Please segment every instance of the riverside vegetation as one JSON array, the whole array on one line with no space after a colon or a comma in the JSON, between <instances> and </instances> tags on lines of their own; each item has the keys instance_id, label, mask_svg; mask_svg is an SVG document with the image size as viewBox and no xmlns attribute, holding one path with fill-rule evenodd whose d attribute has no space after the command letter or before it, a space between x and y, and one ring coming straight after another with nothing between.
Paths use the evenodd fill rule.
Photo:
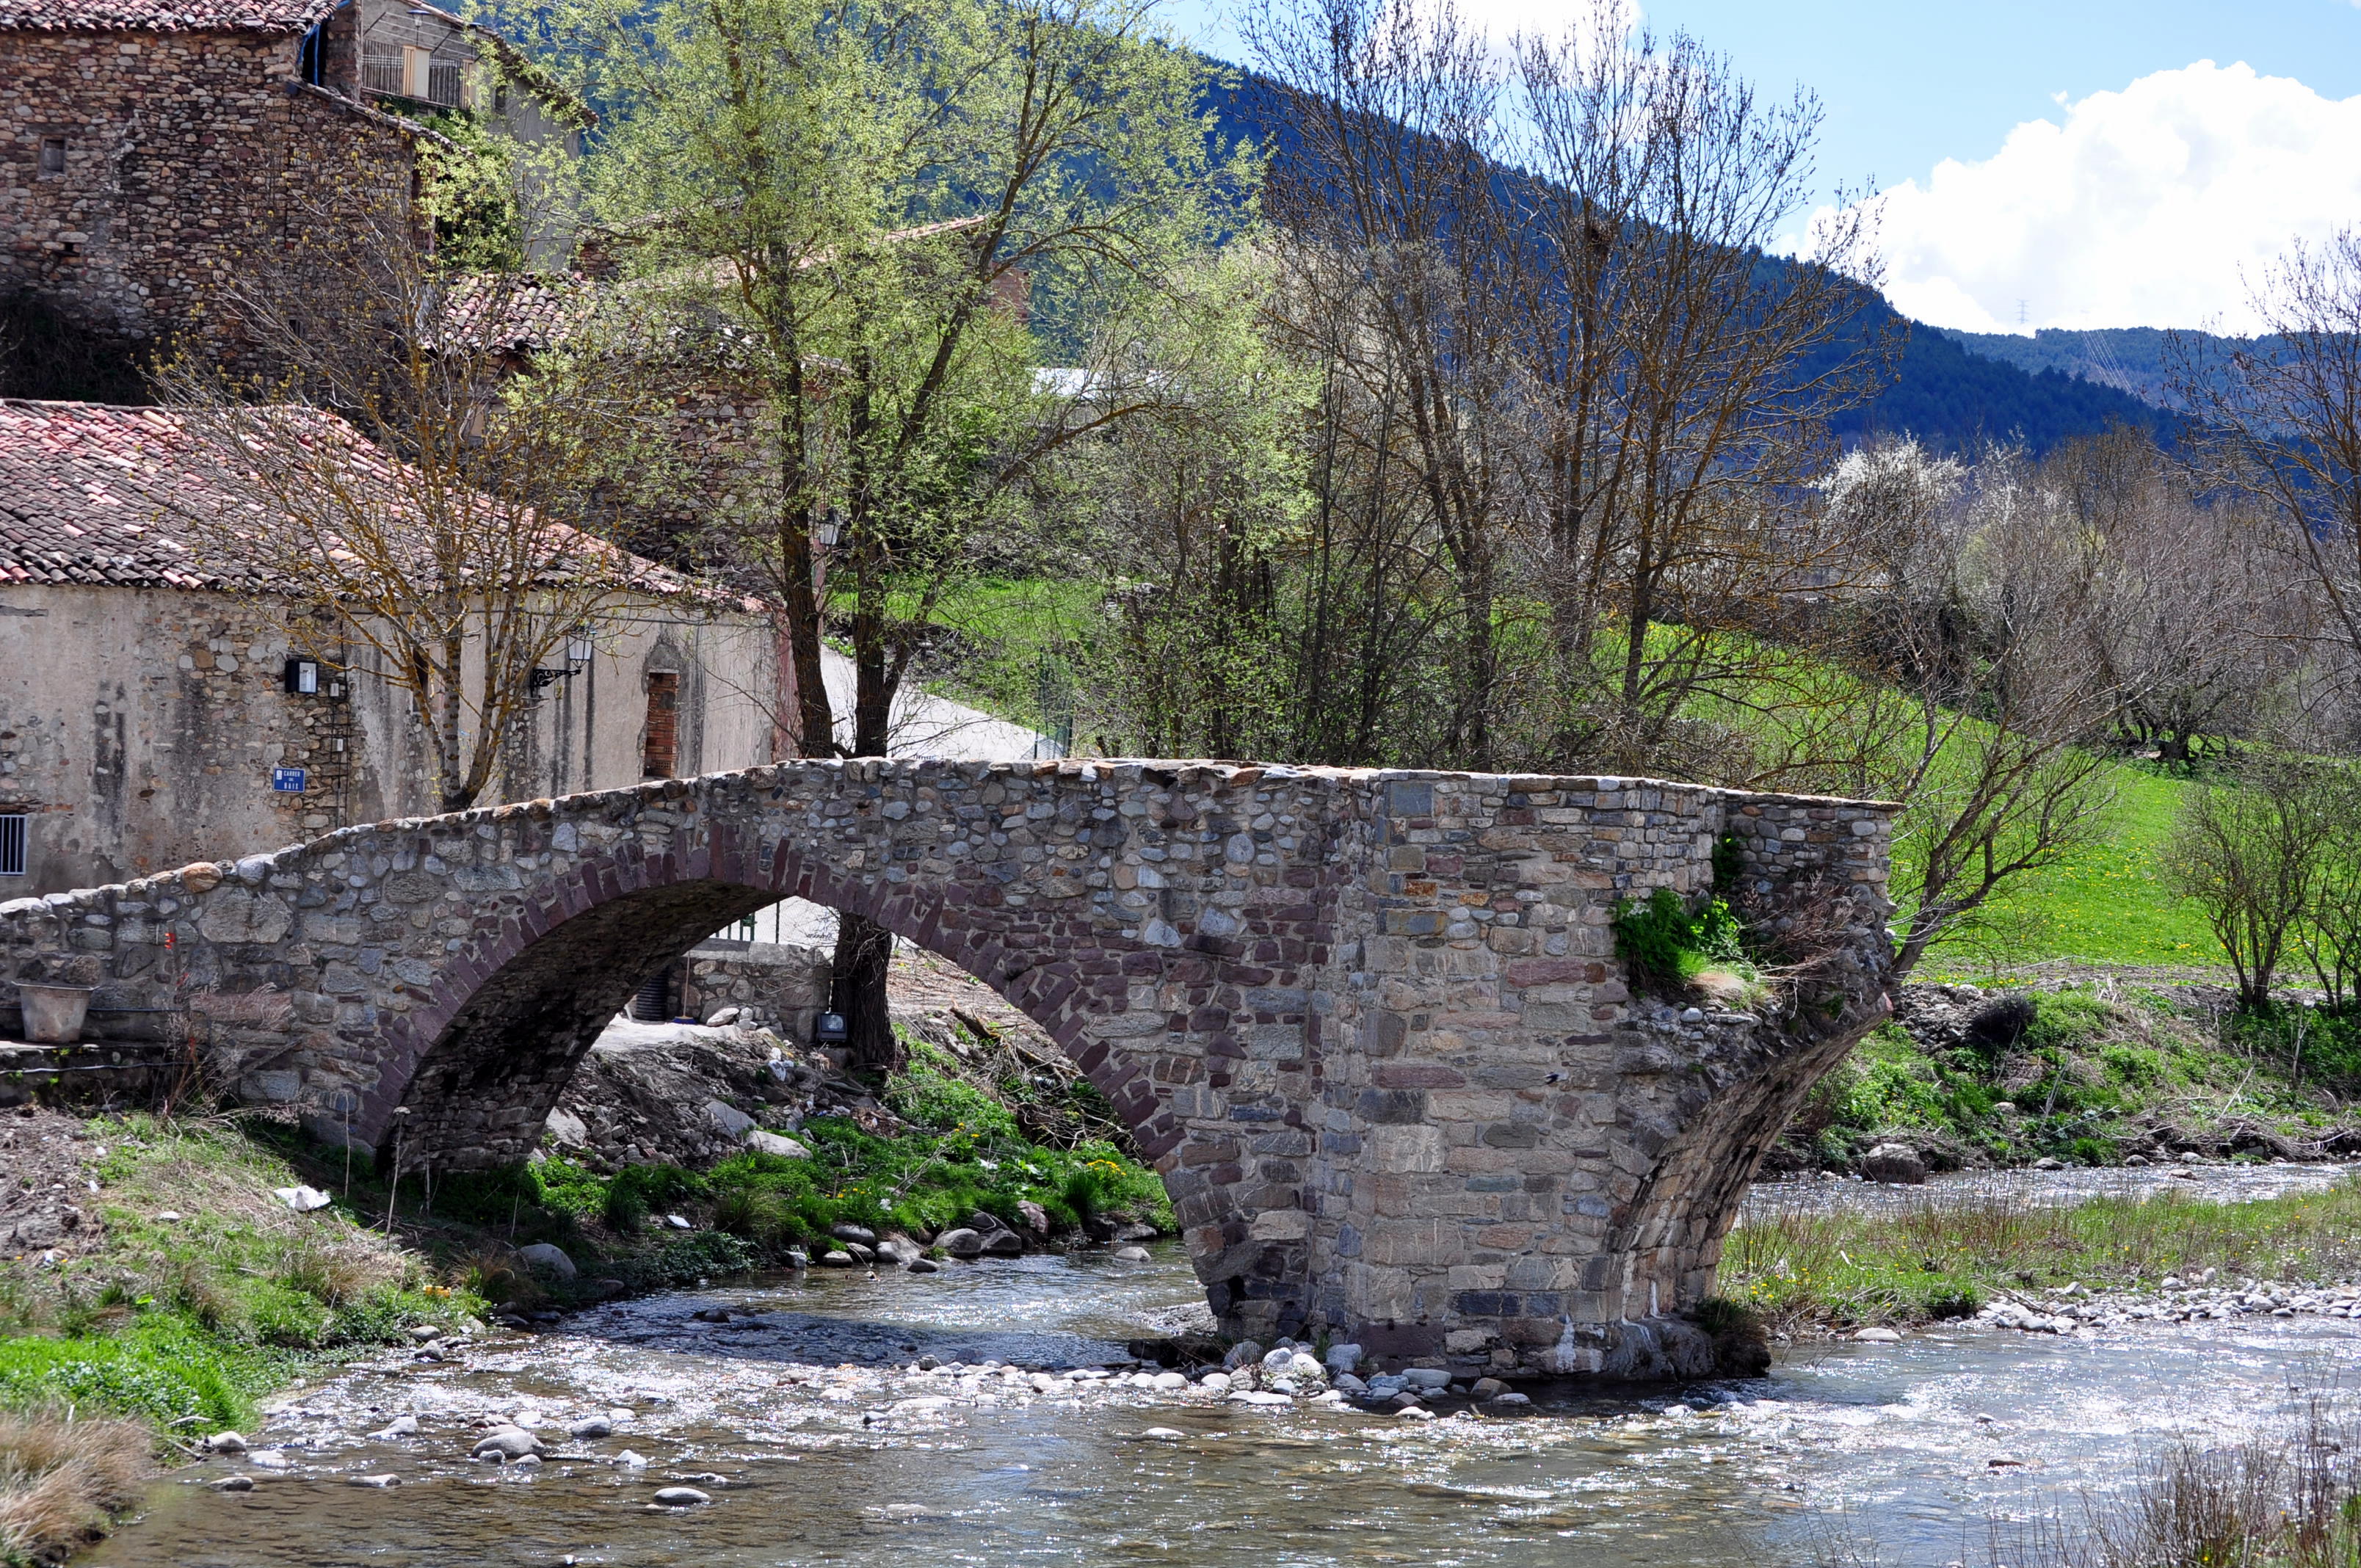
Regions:
<instances>
[{"instance_id":1,"label":"riverside vegetation","mask_svg":"<svg viewBox=\"0 0 2361 1568\"><path fill-rule=\"evenodd\" d=\"M396 1193L366 1157L312 1145L282 1124L247 1115L34 1115L48 1157L38 1171L90 1211L65 1245L0 1266L0 1561L30 1562L68 1550L133 1497L152 1462L192 1453L195 1438L252 1421L256 1399L311 1367L434 1331L460 1333L491 1314L532 1311L796 1260L843 1225L921 1238L987 1216L1034 1244L1170 1230L1172 1213L1157 1177L1094 1128L1087 1105L1062 1121L1080 1131L1065 1146L1027 1137L1018 1120L1047 1127L1086 1084L979 1081L981 1071L939 1046L914 1040L909 1063L860 1114L809 1120L797 1132L807 1157L744 1152L701 1171L670 1164L630 1166L608 1175L555 1156L494 1172L403 1175ZM535 1267L525 1251L540 1242L563 1249L575 1272ZM328 1200L317 1212L299 1212L282 1194L308 1186Z\"/></svg>"}]
</instances>

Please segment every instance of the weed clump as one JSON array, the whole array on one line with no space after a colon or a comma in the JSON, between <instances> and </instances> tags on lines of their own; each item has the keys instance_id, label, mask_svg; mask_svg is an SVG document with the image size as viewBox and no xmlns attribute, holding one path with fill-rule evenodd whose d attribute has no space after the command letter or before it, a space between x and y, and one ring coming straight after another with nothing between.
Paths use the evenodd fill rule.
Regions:
<instances>
[{"instance_id":1,"label":"weed clump","mask_svg":"<svg viewBox=\"0 0 2361 1568\"><path fill-rule=\"evenodd\" d=\"M1619 900L1611 924L1618 956L1635 983L1667 996L1702 995L1724 1006L1754 1006L1767 999L1769 992L1759 969L1741 946L1742 925L1725 899L1711 895L1695 914L1670 888L1659 887L1644 901Z\"/></svg>"}]
</instances>

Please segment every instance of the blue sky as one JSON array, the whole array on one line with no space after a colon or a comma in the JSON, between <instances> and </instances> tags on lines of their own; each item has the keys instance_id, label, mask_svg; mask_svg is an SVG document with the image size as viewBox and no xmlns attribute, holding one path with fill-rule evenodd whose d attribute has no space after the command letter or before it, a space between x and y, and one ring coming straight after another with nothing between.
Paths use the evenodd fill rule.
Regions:
<instances>
[{"instance_id":1,"label":"blue sky","mask_svg":"<svg viewBox=\"0 0 2361 1568\"><path fill-rule=\"evenodd\" d=\"M1641 0L1645 21L1659 31L1683 27L1727 55L1761 87L1784 91L1798 82L1818 93L1826 111L1820 163L1824 181L1885 190L1890 291L1904 308L1949 326L2014 328L2020 302L2031 325L2245 325L2244 291L2289 242L2361 222L2361 4L2354 0L2074 0L1880 5L1838 0ZM1235 59L1235 0L1173 0L1170 20L1212 52ZM1561 25L1569 7L1530 0L1461 0L1468 14L1499 29Z\"/></svg>"}]
</instances>

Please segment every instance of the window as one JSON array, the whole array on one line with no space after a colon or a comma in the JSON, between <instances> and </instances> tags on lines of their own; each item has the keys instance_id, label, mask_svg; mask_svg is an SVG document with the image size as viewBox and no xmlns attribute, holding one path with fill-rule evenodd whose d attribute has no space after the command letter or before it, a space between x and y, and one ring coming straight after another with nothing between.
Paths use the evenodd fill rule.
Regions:
<instances>
[{"instance_id":1,"label":"window","mask_svg":"<svg viewBox=\"0 0 2361 1568\"><path fill-rule=\"evenodd\" d=\"M299 75L302 82L314 85L324 85L324 22L311 27L302 37L299 60Z\"/></svg>"},{"instance_id":2,"label":"window","mask_svg":"<svg viewBox=\"0 0 2361 1568\"><path fill-rule=\"evenodd\" d=\"M497 115L505 115L508 111L508 89L504 83L494 86L492 97L493 112Z\"/></svg>"},{"instance_id":3,"label":"window","mask_svg":"<svg viewBox=\"0 0 2361 1568\"><path fill-rule=\"evenodd\" d=\"M67 140L62 137L47 137L40 140L38 169L42 177L62 177L66 169Z\"/></svg>"},{"instance_id":4,"label":"window","mask_svg":"<svg viewBox=\"0 0 2361 1568\"><path fill-rule=\"evenodd\" d=\"M679 674L672 673L651 673L647 677L647 712L643 743L643 778L662 778L673 776L677 763L677 704Z\"/></svg>"},{"instance_id":5,"label":"window","mask_svg":"<svg viewBox=\"0 0 2361 1568\"><path fill-rule=\"evenodd\" d=\"M423 102L429 100L431 85L432 50L416 45L404 45L401 51L402 75L401 95Z\"/></svg>"},{"instance_id":6,"label":"window","mask_svg":"<svg viewBox=\"0 0 2361 1568\"><path fill-rule=\"evenodd\" d=\"M0 876L22 876L27 874L27 816L20 813L0 815Z\"/></svg>"}]
</instances>

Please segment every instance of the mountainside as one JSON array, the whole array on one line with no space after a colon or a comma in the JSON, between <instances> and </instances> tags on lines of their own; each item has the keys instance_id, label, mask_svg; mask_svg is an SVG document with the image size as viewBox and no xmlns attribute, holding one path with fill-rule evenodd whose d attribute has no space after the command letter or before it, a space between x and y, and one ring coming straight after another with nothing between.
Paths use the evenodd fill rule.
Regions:
<instances>
[{"instance_id":1,"label":"mountainside","mask_svg":"<svg viewBox=\"0 0 2361 1568\"><path fill-rule=\"evenodd\" d=\"M2166 330L2142 327L2088 331L2043 329L2028 336L2008 334L1981 334L1935 328L1971 354L2032 373L2049 371L2117 389L2161 408L2175 403L2167 387ZM2212 334L2192 332L2181 335L2211 344L2216 341Z\"/></svg>"},{"instance_id":2,"label":"mountainside","mask_svg":"<svg viewBox=\"0 0 2361 1568\"><path fill-rule=\"evenodd\" d=\"M1849 438L1878 433L1912 433L1938 449L1967 450L1987 440L2020 441L2036 455L2075 436L2096 433L2120 422L2169 437L2171 415L2158 404L2058 365L2025 365L1963 345L1961 336L1914 322L1893 384L1874 401L1837 420L1838 433Z\"/></svg>"},{"instance_id":3,"label":"mountainside","mask_svg":"<svg viewBox=\"0 0 2361 1568\"><path fill-rule=\"evenodd\" d=\"M1941 451L1965 451L1989 441L2018 441L2037 455L2062 441L2126 423L2168 438L2169 416L2151 389L2161 387L2160 332L2040 334L2040 340L1955 334L1910 321L1908 341L1889 387L1868 405L1849 411L1834 422L1837 433L1850 441L1878 434L1907 433ZM1219 141L1250 140L1276 163L1301 155L1301 141L1282 111L1285 96L1271 81L1234 66L1224 67L1234 75L1205 96L1210 135ZM1899 316L1882 302L1863 328L1872 328ZM2069 352L2047 339L2109 339Z\"/></svg>"}]
</instances>

